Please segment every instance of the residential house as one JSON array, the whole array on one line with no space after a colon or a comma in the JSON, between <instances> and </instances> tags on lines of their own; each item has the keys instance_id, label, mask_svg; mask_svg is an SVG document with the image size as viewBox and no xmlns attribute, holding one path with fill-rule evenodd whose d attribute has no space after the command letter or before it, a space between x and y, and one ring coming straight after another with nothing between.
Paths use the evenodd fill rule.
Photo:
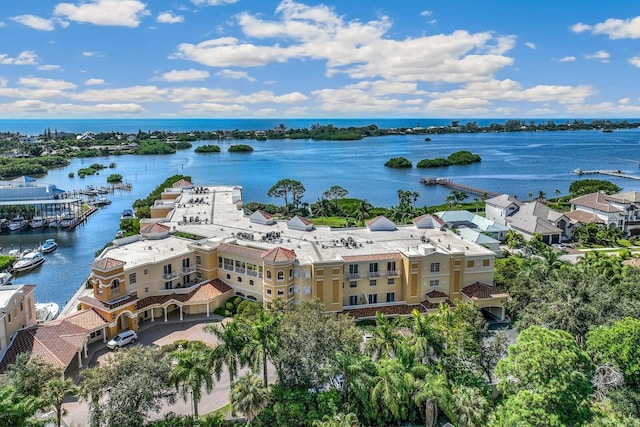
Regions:
<instances>
[{"instance_id":1,"label":"residential house","mask_svg":"<svg viewBox=\"0 0 640 427\"><path fill-rule=\"evenodd\" d=\"M571 212L565 214L569 217L584 224L593 222L603 224L610 228L613 227L618 228L626 235L636 235L640 234L640 193L635 191L628 191L611 195L608 195L602 192L596 192L574 198L570 200L571 205Z\"/></svg>"}]
</instances>

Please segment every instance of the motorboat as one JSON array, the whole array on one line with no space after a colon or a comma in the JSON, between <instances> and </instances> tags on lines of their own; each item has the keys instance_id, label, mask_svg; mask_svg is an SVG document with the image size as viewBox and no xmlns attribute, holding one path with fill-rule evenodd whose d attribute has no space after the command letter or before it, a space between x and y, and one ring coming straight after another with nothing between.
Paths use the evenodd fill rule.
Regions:
<instances>
[{"instance_id":1,"label":"motorboat","mask_svg":"<svg viewBox=\"0 0 640 427\"><path fill-rule=\"evenodd\" d=\"M8 229L11 231L17 231L22 229L26 227L28 224L27 220L20 216L15 216L8 225Z\"/></svg>"},{"instance_id":2,"label":"motorboat","mask_svg":"<svg viewBox=\"0 0 640 427\"><path fill-rule=\"evenodd\" d=\"M54 239L50 238L51 239L46 239L44 243L41 245L40 249L42 253L49 253L54 251L57 247L58 246Z\"/></svg>"},{"instance_id":3,"label":"motorboat","mask_svg":"<svg viewBox=\"0 0 640 427\"><path fill-rule=\"evenodd\" d=\"M60 220L60 227L65 228L73 227L75 224L75 215L70 212L66 212L61 215Z\"/></svg>"},{"instance_id":4,"label":"motorboat","mask_svg":"<svg viewBox=\"0 0 640 427\"><path fill-rule=\"evenodd\" d=\"M42 323L50 321L55 319L59 312L59 305L53 302L49 302L47 303L36 303L35 305L36 319L37 323Z\"/></svg>"},{"instance_id":5,"label":"motorboat","mask_svg":"<svg viewBox=\"0 0 640 427\"><path fill-rule=\"evenodd\" d=\"M13 281L13 276L11 273L7 272L1 272L0 275L0 286L7 285L11 284L12 279Z\"/></svg>"},{"instance_id":6,"label":"motorboat","mask_svg":"<svg viewBox=\"0 0 640 427\"><path fill-rule=\"evenodd\" d=\"M121 216L121 220L128 219L134 219L135 217L135 216L132 209L125 209L122 214Z\"/></svg>"},{"instance_id":7,"label":"motorboat","mask_svg":"<svg viewBox=\"0 0 640 427\"><path fill-rule=\"evenodd\" d=\"M20 272L32 270L45 262L45 259L43 255L40 251L33 251L28 253L14 263L11 269L14 272Z\"/></svg>"},{"instance_id":8,"label":"motorboat","mask_svg":"<svg viewBox=\"0 0 640 427\"><path fill-rule=\"evenodd\" d=\"M92 203L96 206L104 206L109 205L113 202L105 197L99 197Z\"/></svg>"},{"instance_id":9,"label":"motorboat","mask_svg":"<svg viewBox=\"0 0 640 427\"><path fill-rule=\"evenodd\" d=\"M115 236L117 238L121 238L125 236L125 231L123 230L118 230Z\"/></svg>"},{"instance_id":10,"label":"motorboat","mask_svg":"<svg viewBox=\"0 0 640 427\"><path fill-rule=\"evenodd\" d=\"M30 227L33 229L41 228L44 226L45 222L44 218L41 216L34 216L30 222L29 223Z\"/></svg>"},{"instance_id":11,"label":"motorboat","mask_svg":"<svg viewBox=\"0 0 640 427\"><path fill-rule=\"evenodd\" d=\"M25 249L19 248L21 249L11 249L8 253L9 256L15 258L20 258L32 251L29 249Z\"/></svg>"}]
</instances>

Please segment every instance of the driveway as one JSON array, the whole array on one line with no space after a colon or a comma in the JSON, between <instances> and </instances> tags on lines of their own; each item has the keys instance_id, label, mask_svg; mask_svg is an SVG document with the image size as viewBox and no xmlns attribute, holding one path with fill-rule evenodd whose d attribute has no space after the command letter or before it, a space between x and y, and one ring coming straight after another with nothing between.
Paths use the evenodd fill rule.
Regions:
<instances>
[{"instance_id":1,"label":"driveway","mask_svg":"<svg viewBox=\"0 0 640 427\"><path fill-rule=\"evenodd\" d=\"M143 323L138 333L137 345L158 346L169 344L177 340L184 339L195 341L201 341L214 347L217 343L215 337L203 330L204 326L213 322L219 322L223 318L215 317L192 320L164 322L156 322L152 324ZM203 390L201 400L198 405L199 413L204 414L214 411L230 403L229 398L230 385L228 372L225 367L221 375L220 381L214 381L214 389L209 393ZM87 402L75 399L64 404L67 413L63 418L64 424L69 427L83 427L89 425L89 408ZM161 419L165 414L172 412L182 415L191 415L192 406L190 401L185 402L179 397L173 405L164 404L161 411L152 415L151 419ZM90 349L89 367L105 362L111 352L106 347L104 343L96 343ZM270 365L269 377L275 380L275 369ZM249 369L243 369L239 375L243 374Z\"/></svg>"}]
</instances>

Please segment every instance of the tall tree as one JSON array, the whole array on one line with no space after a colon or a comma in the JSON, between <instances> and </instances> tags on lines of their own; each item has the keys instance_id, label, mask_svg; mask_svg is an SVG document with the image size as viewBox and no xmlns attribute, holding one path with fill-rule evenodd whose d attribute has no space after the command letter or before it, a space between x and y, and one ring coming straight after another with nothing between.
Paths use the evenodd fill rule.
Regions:
<instances>
[{"instance_id":1,"label":"tall tree","mask_svg":"<svg viewBox=\"0 0 640 427\"><path fill-rule=\"evenodd\" d=\"M358 201L356 208L356 218L359 222L361 227L364 227L365 221L369 217L372 206L366 199L363 199Z\"/></svg>"},{"instance_id":2,"label":"tall tree","mask_svg":"<svg viewBox=\"0 0 640 427\"><path fill-rule=\"evenodd\" d=\"M249 331L246 323L236 320L232 320L226 323L215 323L205 326L204 330L209 333L213 334L217 339L218 343L211 355L211 364L218 380L220 377L223 366L226 366L229 374L230 385L232 383L239 370L246 362L246 355Z\"/></svg>"},{"instance_id":3,"label":"tall tree","mask_svg":"<svg viewBox=\"0 0 640 427\"><path fill-rule=\"evenodd\" d=\"M284 198L285 206L289 205L289 197L291 197L291 203L297 207L301 201L303 195L305 191L303 184L299 181L291 179L281 179L268 190L267 195L270 197Z\"/></svg>"},{"instance_id":4,"label":"tall tree","mask_svg":"<svg viewBox=\"0 0 640 427\"><path fill-rule=\"evenodd\" d=\"M184 349L179 349L174 352L175 364L172 368L169 377L169 382L174 385L185 402L186 402L190 393L192 400L193 415L196 419L199 416L198 411L198 404L202 397L202 390L203 384L207 392L213 391L213 380L210 365L210 351L203 346L200 348L195 346Z\"/></svg>"},{"instance_id":5,"label":"tall tree","mask_svg":"<svg viewBox=\"0 0 640 427\"><path fill-rule=\"evenodd\" d=\"M279 315L277 312L269 312L263 309L250 324L250 336L245 353L254 370L263 369L263 386L268 387L268 362L272 360L273 355L276 350L276 338Z\"/></svg>"},{"instance_id":6,"label":"tall tree","mask_svg":"<svg viewBox=\"0 0 640 427\"><path fill-rule=\"evenodd\" d=\"M485 420L488 413L489 403L487 399L478 388L461 385L455 388L453 393L452 406L452 410L456 417L457 425L461 427L480 427L485 425Z\"/></svg>"},{"instance_id":7,"label":"tall tree","mask_svg":"<svg viewBox=\"0 0 640 427\"><path fill-rule=\"evenodd\" d=\"M269 398L269 388L263 385L259 377L251 373L248 373L237 380L232 386L230 394L231 406L245 415L249 426L253 420L262 410L267 405Z\"/></svg>"},{"instance_id":8,"label":"tall tree","mask_svg":"<svg viewBox=\"0 0 640 427\"><path fill-rule=\"evenodd\" d=\"M399 347L404 341L404 337L400 334L398 330L402 320L399 318L391 319L378 312L376 314L376 324L372 332L372 336L366 344L365 349L372 357L375 360L394 357Z\"/></svg>"},{"instance_id":9,"label":"tall tree","mask_svg":"<svg viewBox=\"0 0 640 427\"><path fill-rule=\"evenodd\" d=\"M53 407L56 413L56 423L57 427L61 427L62 416L67 412L63 408L64 400L66 396L73 396L78 392L78 388L70 378L56 378L48 381L44 386L42 396L43 402L45 402L46 407Z\"/></svg>"},{"instance_id":10,"label":"tall tree","mask_svg":"<svg viewBox=\"0 0 640 427\"><path fill-rule=\"evenodd\" d=\"M334 208L336 215L339 211L338 200L345 197L349 193L346 189L342 187L337 185L333 185L327 190L323 193L323 197L334 201Z\"/></svg>"}]
</instances>

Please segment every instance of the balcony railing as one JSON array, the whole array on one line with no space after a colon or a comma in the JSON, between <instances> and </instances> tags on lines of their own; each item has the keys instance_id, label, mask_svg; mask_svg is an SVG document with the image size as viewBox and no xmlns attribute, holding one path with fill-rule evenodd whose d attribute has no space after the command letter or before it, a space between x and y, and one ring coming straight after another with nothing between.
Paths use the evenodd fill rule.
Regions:
<instances>
[{"instance_id":1,"label":"balcony railing","mask_svg":"<svg viewBox=\"0 0 640 427\"><path fill-rule=\"evenodd\" d=\"M189 274L195 271L196 269L196 267L194 266L189 266L187 267L183 267L182 272L184 274Z\"/></svg>"},{"instance_id":2,"label":"balcony railing","mask_svg":"<svg viewBox=\"0 0 640 427\"><path fill-rule=\"evenodd\" d=\"M371 278L377 278L381 277L381 273L376 271L372 272L371 270L368 274L368 277Z\"/></svg>"},{"instance_id":3,"label":"balcony railing","mask_svg":"<svg viewBox=\"0 0 640 427\"><path fill-rule=\"evenodd\" d=\"M169 273L164 273L163 277L165 281L167 281L175 279L178 277L178 272L173 272Z\"/></svg>"},{"instance_id":4,"label":"balcony railing","mask_svg":"<svg viewBox=\"0 0 640 427\"><path fill-rule=\"evenodd\" d=\"M360 273L349 273L348 275L349 279L360 279L362 276L362 274Z\"/></svg>"},{"instance_id":5,"label":"balcony railing","mask_svg":"<svg viewBox=\"0 0 640 427\"><path fill-rule=\"evenodd\" d=\"M400 276L400 271L396 270L388 270L387 273L388 276L391 277L395 277Z\"/></svg>"}]
</instances>

